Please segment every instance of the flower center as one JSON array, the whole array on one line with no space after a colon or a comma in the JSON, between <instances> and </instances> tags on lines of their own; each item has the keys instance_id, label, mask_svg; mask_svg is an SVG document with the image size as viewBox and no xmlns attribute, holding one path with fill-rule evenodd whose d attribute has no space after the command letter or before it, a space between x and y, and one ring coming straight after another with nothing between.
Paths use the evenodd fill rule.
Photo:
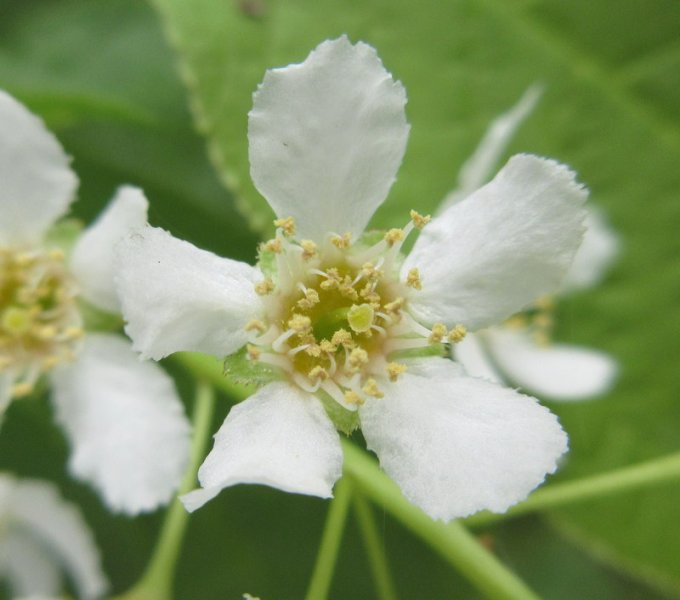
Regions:
<instances>
[{"instance_id":1,"label":"flower center","mask_svg":"<svg viewBox=\"0 0 680 600\"><path fill-rule=\"evenodd\" d=\"M24 251L0 247L0 372L12 372L15 383L12 390L13 397L28 394L40 374L62 362L72 359L82 334L81 319L75 300L75 283L65 267L63 254L60 250L40 251Z\"/></svg>"},{"instance_id":2,"label":"flower center","mask_svg":"<svg viewBox=\"0 0 680 600\"><path fill-rule=\"evenodd\" d=\"M308 392L323 390L344 407L354 410L369 396L382 397L380 382L388 379L395 381L407 368L394 357L400 352L447 341L449 333L441 323L430 330L417 323L408 312L408 299L422 287L417 269L412 269L403 281L400 277L401 256L399 252L402 243L413 228L425 226L429 219L412 212L412 221L403 229L391 229L374 245L352 244L349 235L329 235L320 247L310 240L295 241L293 219L284 219L274 222L278 226L276 237L262 245L260 265L269 277L256 285L256 290L263 298L265 308L263 319L251 321L246 328L254 333L248 350L249 358L282 368L296 385ZM463 332L459 327L455 335L462 339Z\"/></svg>"}]
</instances>

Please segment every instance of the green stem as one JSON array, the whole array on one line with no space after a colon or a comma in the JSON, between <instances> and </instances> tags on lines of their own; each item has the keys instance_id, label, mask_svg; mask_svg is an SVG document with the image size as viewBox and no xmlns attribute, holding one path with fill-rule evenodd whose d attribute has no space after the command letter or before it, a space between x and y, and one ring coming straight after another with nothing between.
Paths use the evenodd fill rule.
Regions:
<instances>
[{"instance_id":1,"label":"green stem","mask_svg":"<svg viewBox=\"0 0 680 600\"><path fill-rule=\"evenodd\" d=\"M369 561L379 600L397 600L397 593L390 572L389 567L371 506L361 493L354 492L354 508L365 545Z\"/></svg>"},{"instance_id":2,"label":"green stem","mask_svg":"<svg viewBox=\"0 0 680 600\"><path fill-rule=\"evenodd\" d=\"M190 463L182 482L177 495L168 509L152 558L140 580L132 589L117 600L171 600L174 574L189 517L188 513L177 497L195 488L196 473L203 458L212 420L215 396L213 388L204 382L198 381L193 416L193 436Z\"/></svg>"},{"instance_id":3,"label":"green stem","mask_svg":"<svg viewBox=\"0 0 680 600\"><path fill-rule=\"evenodd\" d=\"M511 508L504 514L480 513L465 520L466 524L472 526L483 526L512 517L543 510L558 507L618 493L626 492L661 483L680 479L680 452L678 452L636 465L619 469L598 475L561 483L554 483L533 493L526 501Z\"/></svg>"},{"instance_id":4,"label":"green stem","mask_svg":"<svg viewBox=\"0 0 680 600\"><path fill-rule=\"evenodd\" d=\"M403 524L426 542L491 600L538 600L538 596L519 578L502 564L489 552L459 523L454 521L446 525L433 520L408 502L403 496L396 485L383 473L377 469L373 460L349 442L343 442L345 458L345 472L373 501L382 506Z\"/></svg>"},{"instance_id":5,"label":"green stem","mask_svg":"<svg viewBox=\"0 0 680 600\"><path fill-rule=\"evenodd\" d=\"M311 578L305 598L309 600L326 600L335 568L338 553L344 531L348 509L352 494L350 481L342 478L335 487L335 497L329 508L326 522L313 574Z\"/></svg>"}]
</instances>

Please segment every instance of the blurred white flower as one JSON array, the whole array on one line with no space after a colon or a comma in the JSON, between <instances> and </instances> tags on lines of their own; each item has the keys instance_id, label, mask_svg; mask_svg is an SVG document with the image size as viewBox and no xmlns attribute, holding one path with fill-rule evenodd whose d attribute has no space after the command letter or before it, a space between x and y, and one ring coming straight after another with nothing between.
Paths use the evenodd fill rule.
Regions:
<instances>
[{"instance_id":1,"label":"blurred white flower","mask_svg":"<svg viewBox=\"0 0 680 600\"><path fill-rule=\"evenodd\" d=\"M70 468L74 475L95 485L111 509L132 513L148 510L168 501L179 483L188 458L189 425L171 379L158 366L139 362L127 339L112 333L85 333L83 326L82 298L102 311L120 312L113 281L113 246L127 231L146 222L147 202L140 190L122 186L104 213L78 238L69 258L53 239L55 222L67 211L74 197L78 181L60 144L39 119L10 96L0 90L0 304L0 405L4 411L11 399L29 394L42 374L49 376L57 419L67 433L72 449Z\"/></svg>"},{"instance_id":2,"label":"blurred white flower","mask_svg":"<svg viewBox=\"0 0 680 600\"><path fill-rule=\"evenodd\" d=\"M551 332L553 325L554 299L544 297L537 300L525 313L516 315L504 324L488 328L467 336L461 343L452 347L452 354L455 360L462 364L468 374L496 382L519 387L538 396L561 401L581 400L605 393L613 385L618 369L615 359L600 351L566 344L552 343ZM457 186L442 202L441 212L464 199L491 177L496 164L518 127L534 108L540 95L540 87L535 85L528 89L516 105L493 121L474 153L462 167ZM584 238L558 292L559 296L578 290L595 286L618 254L619 240L600 211L591 206L586 213Z\"/></svg>"},{"instance_id":3,"label":"blurred white flower","mask_svg":"<svg viewBox=\"0 0 680 600\"><path fill-rule=\"evenodd\" d=\"M398 483L406 497L432 517L448 520L484 509L503 511L539 485L568 445L557 419L533 398L465 374L452 360L430 355L463 338L466 329L475 330L506 318L538 296L556 289L581 241L586 191L575 182L573 172L552 161L522 154L512 158L494 180L432 221L413 211L405 229L393 229L377 240L361 233L391 187L405 150L409 129L405 115L406 91L384 68L374 49L363 43L351 45L346 37L320 44L303 63L268 71L255 96L249 119L250 175L278 216L276 237L263 245L259 268L213 255L149 226L120 242L119 289L128 331L136 349L155 360L181 349L229 356L247 344L247 357L275 378L231 411L216 436L214 447L198 473L202 488L182 498L189 511L199 507L230 485L256 482L289 491L328 497L341 472L342 453L335 427L345 429L353 418L388 474ZM406 259L399 252L410 231L425 228Z\"/></svg>"},{"instance_id":4,"label":"blurred white flower","mask_svg":"<svg viewBox=\"0 0 680 600\"><path fill-rule=\"evenodd\" d=\"M7 582L14 598L22 597L39 598L60 596L64 589L63 572L67 575L81 600L89 600L101 597L108 588L106 578L101 569L99 553L91 533L76 506L63 500L55 486L49 482L27 479L19 479L6 474L0 474L0 578Z\"/></svg>"}]
</instances>

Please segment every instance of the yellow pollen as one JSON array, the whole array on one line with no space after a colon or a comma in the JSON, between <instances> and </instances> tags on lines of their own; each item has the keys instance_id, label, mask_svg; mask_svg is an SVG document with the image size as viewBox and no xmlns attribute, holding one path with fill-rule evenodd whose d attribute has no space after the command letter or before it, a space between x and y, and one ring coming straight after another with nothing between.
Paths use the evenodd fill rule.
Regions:
<instances>
[{"instance_id":1,"label":"yellow pollen","mask_svg":"<svg viewBox=\"0 0 680 600\"><path fill-rule=\"evenodd\" d=\"M318 380L325 380L329 378L329 373L322 367L318 365L310 370L308 374L308 378L313 381Z\"/></svg>"},{"instance_id":2,"label":"yellow pollen","mask_svg":"<svg viewBox=\"0 0 680 600\"><path fill-rule=\"evenodd\" d=\"M410 210L410 217L416 228L421 229L427 225L431 220L431 216L429 215L424 216L420 214L414 210Z\"/></svg>"},{"instance_id":3,"label":"yellow pollen","mask_svg":"<svg viewBox=\"0 0 680 600\"><path fill-rule=\"evenodd\" d=\"M58 357L54 356L50 356L43 361L42 366L45 371L48 371L52 369L59 364L60 361Z\"/></svg>"},{"instance_id":4,"label":"yellow pollen","mask_svg":"<svg viewBox=\"0 0 680 600\"><path fill-rule=\"evenodd\" d=\"M409 270L407 277L406 284L407 285L417 290L422 290L422 283L420 277L419 271L416 267Z\"/></svg>"},{"instance_id":5,"label":"yellow pollen","mask_svg":"<svg viewBox=\"0 0 680 600\"><path fill-rule=\"evenodd\" d=\"M33 385L29 383L21 383L13 385L11 389L11 396L16 398L28 395L33 391Z\"/></svg>"},{"instance_id":6,"label":"yellow pollen","mask_svg":"<svg viewBox=\"0 0 680 600\"><path fill-rule=\"evenodd\" d=\"M326 339L324 339L320 342L319 346L320 350L325 353L335 353L337 349L337 345L333 344L333 343Z\"/></svg>"},{"instance_id":7,"label":"yellow pollen","mask_svg":"<svg viewBox=\"0 0 680 600\"><path fill-rule=\"evenodd\" d=\"M348 404L357 405L362 405L364 402L363 398L353 390L349 390L344 393L345 400Z\"/></svg>"},{"instance_id":8,"label":"yellow pollen","mask_svg":"<svg viewBox=\"0 0 680 600\"><path fill-rule=\"evenodd\" d=\"M30 266L35 263L37 258L34 254L28 253L19 253L14 258L14 262L17 266L21 268L25 268Z\"/></svg>"},{"instance_id":9,"label":"yellow pollen","mask_svg":"<svg viewBox=\"0 0 680 600\"><path fill-rule=\"evenodd\" d=\"M362 366L368 363L368 353L362 348L357 347L352 350L349 355L348 360L349 365L353 369L358 369Z\"/></svg>"},{"instance_id":10,"label":"yellow pollen","mask_svg":"<svg viewBox=\"0 0 680 600\"><path fill-rule=\"evenodd\" d=\"M339 249L347 249L350 245L351 238L351 234L352 233L348 232L341 236L339 235L332 235L330 242Z\"/></svg>"},{"instance_id":11,"label":"yellow pollen","mask_svg":"<svg viewBox=\"0 0 680 600\"><path fill-rule=\"evenodd\" d=\"M263 244L262 248L266 251L276 253L280 253L282 250L282 243L280 239L276 238L267 241Z\"/></svg>"},{"instance_id":12,"label":"yellow pollen","mask_svg":"<svg viewBox=\"0 0 680 600\"><path fill-rule=\"evenodd\" d=\"M534 302L535 307L541 310L551 310L555 308L555 302L553 296L543 296L539 298Z\"/></svg>"},{"instance_id":13,"label":"yellow pollen","mask_svg":"<svg viewBox=\"0 0 680 600\"><path fill-rule=\"evenodd\" d=\"M339 291L341 295L353 301L358 300L358 294L352 285L352 281L349 276L345 276L345 277L339 286Z\"/></svg>"},{"instance_id":14,"label":"yellow pollen","mask_svg":"<svg viewBox=\"0 0 680 600\"><path fill-rule=\"evenodd\" d=\"M300 299L297 304L301 309L306 310L310 309L320 301L318 293L315 289L309 288L305 290L305 298Z\"/></svg>"},{"instance_id":15,"label":"yellow pollen","mask_svg":"<svg viewBox=\"0 0 680 600\"><path fill-rule=\"evenodd\" d=\"M535 315L533 321L535 326L545 329L552 327L554 321L551 315L545 313L542 313Z\"/></svg>"},{"instance_id":16,"label":"yellow pollen","mask_svg":"<svg viewBox=\"0 0 680 600\"><path fill-rule=\"evenodd\" d=\"M465 326L461 324L457 324L448 334L448 341L452 343L458 343L464 339L467 333L467 330Z\"/></svg>"},{"instance_id":17,"label":"yellow pollen","mask_svg":"<svg viewBox=\"0 0 680 600\"><path fill-rule=\"evenodd\" d=\"M85 334L85 332L82 328L78 327L69 327L64 330L64 336L69 339L78 339L82 338Z\"/></svg>"},{"instance_id":18,"label":"yellow pollen","mask_svg":"<svg viewBox=\"0 0 680 600\"><path fill-rule=\"evenodd\" d=\"M311 345L304 350L307 355L317 358L321 355L322 351L322 347L318 344L312 343Z\"/></svg>"},{"instance_id":19,"label":"yellow pollen","mask_svg":"<svg viewBox=\"0 0 680 600\"><path fill-rule=\"evenodd\" d=\"M391 248L396 242L401 241L405 238L405 232L401 229L395 228L385 232L384 239Z\"/></svg>"},{"instance_id":20,"label":"yellow pollen","mask_svg":"<svg viewBox=\"0 0 680 600\"><path fill-rule=\"evenodd\" d=\"M536 344L542 347L546 347L550 346L550 337L543 331L535 331L532 336Z\"/></svg>"},{"instance_id":21,"label":"yellow pollen","mask_svg":"<svg viewBox=\"0 0 680 600\"><path fill-rule=\"evenodd\" d=\"M249 344L247 346L247 354L249 359L253 361L257 361L259 358L261 354L261 350L256 346Z\"/></svg>"},{"instance_id":22,"label":"yellow pollen","mask_svg":"<svg viewBox=\"0 0 680 600\"><path fill-rule=\"evenodd\" d=\"M51 249L48 253L49 258L50 258L55 261L63 261L65 258L65 254L63 250L59 248L53 248L55 249Z\"/></svg>"},{"instance_id":23,"label":"yellow pollen","mask_svg":"<svg viewBox=\"0 0 680 600\"><path fill-rule=\"evenodd\" d=\"M396 362L392 362L387 364L386 370L389 378L391 382L396 382L399 376L404 373L407 369L406 365Z\"/></svg>"},{"instance_id":24,"label":"yellow pollen","mask_svg":"<svg viewBox=\"0 0 680 600\"><path fill-rule=\"evenodd\" d=\"M348 346L353 346L354 342L352 337L350 333L344 329L339 329L333 334L331 342L336 347L341 345Z\"/></svg>"},{"instance_id":25,"label":"yellow pollen","mask_svg":"<svg viewBox=\"0 0 680 600\"><path fill-rule=\"evenodd\" d=\"M29 311L25 309L16 307L11 307L6 310L2 316L1 326L5 331L11 335L21 335L27 332L31 329L33 324L31 315Z\"/></svg>"},{"instance_id":26,"label":"yellow pollen","mask_svg":"<svg viewBox=\"0 0 680 600\"><path fill-rule=\"evenodd\" d=\"M270 294L275 288L274 282L271 279L267 278L255 284L255 290L257 294L262 296Z\"/></svg>"},{"instance_id":27,"label":"yellow pollen","mask_svg":"<svg viewBox=\"0 0 680 600\"><path fill-rule=\"evenodd\" d=\"M401 310L404 304L404 300L402 297L398 297L393 301L389 303L385 304L384 309L388 314L392 314L396 313Z\"/></svg>"},{"instance_id":28,"label":"yellow pollen","mask_svg":"<svg viewBox=\"0 0 680 600\"><path fill-rule=\"evenodd\" d=\"M0 356L0 370L1 370L9 366L14 362L11 358L4 356Z\"/></svg>"},{"instance_id":29,"label":"yellow pollen","mask_svg":"<svg viewBox=\"0 0 680 600\"><path fill-rule=\"evenodd\" d=\"M374 317L374 310L370 304L362 304L360 305L352 305L347 315L348 322L352 330L358 333L368 331L373 323Z\"/></svg>"},{"instance_id":30,"label":"yellow pollen","mask_svg":"<svg viewBox=\"0 0 680 600\"><path fill-rule=\"evenodd\" d=\"M506 326L513 329L518 329L526 327L528 325L528 321L525 315L517 314L507 319L504 324Z\"/></svg>"},{"instance_id":31,"label":"yellow pollen","mask_svg":"<svg viewBox=\"0 0 680 600\"><path fill-rule=\"evenodd\" d=\"M266 325L261 321L256 319L252 319L247 323L245 327L245 331L256 331L263 334L266 330Z\"/></svg>"},{"instance_id":32,"label":"yellow pollen","mask_svg":"<svg viewBox=\"0 0 680 600\"><path fill-rule=\"evenodd\" d=\"M38 338L42 340L50 340L56 337L58 331L56 327L52 325L47 325L43 326L34 328L33 334Z\"/></svg>"},{"instance_id":33,"label":"yellow pollen","mask_svg":"<svg viewBox=\"0 0 680 600\"><path fill-rule=\"evenodd\" d=\"M294 314L287 324L289 328L298 333L304 333L308 332L311 328L311 319L306 316L298 314Z\"/></svg>"},{"instance_id":34,"label":"yellow pollen","mask_svg":"<svg viewBox=\"0 0 680 600\"><path fill-rule=\"evenodd\" d=\"M314 257L317 253L317 245L311 240L301 240L300 244L303 251L302 255L303 259L308 260Z\"/></svg>"},{"instance_id":35,"label":"yellow pollen","mask_svg":"<svg viewBox=\"0 0 680 600\"><path fill-rule=\"evenodd\" d=\"M436 323L433 327L430 335L428 339L429 343L440 343L447 334L448 333L447 329L444 324L440 323Z\"/></svg>"},{"instance_id":36,"label":"yellow pollen","mask_svg":"<svg viewBox=\"0 0 680 600\"><path fill-rule=\"evenodd\" d=\"M371 396L376 398L380 398L384 397L384 393L380 390L374 378L370 378L363 387L362 390L366 395Z\"/></svg>"},{"instance_id":37,"label":"yellow pollen","mask_svg":"<svg viewBox=\"0 0 680 600\"><path fill-rule=\"evenodd\" d=\"M278 219L274 221L274 226L282 229L284 233L288 236L294 236L296 229L295 222L293 217L285 217L287 218Z\"/></svg>"}]
</instances>

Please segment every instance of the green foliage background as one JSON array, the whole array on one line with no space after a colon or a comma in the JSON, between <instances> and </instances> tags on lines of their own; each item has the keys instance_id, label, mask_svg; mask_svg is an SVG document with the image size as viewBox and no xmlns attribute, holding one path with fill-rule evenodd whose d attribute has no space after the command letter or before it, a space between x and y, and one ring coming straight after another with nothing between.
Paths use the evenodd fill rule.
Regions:
<instances>
[{"instance_id":1,"label":"green foliage background","mask_svg":"<svg viewBox=\"0 0 680 600\"><path fill-rule=\"evenodd\" d=\"M267 68L300 61L323 39L345 33L375 45L387 68L406 85L412 133L404 164L390 197L373 222L379 226L401 226L409 209L432 210L455 182L457 172L492 118L512 105L531 82L540 81L547 89L537 109L515 138L509 152L528 151L556 158L574 167L623 239L623 254L603 287L580 294L561 305L559 339L605 349L621 362L621 377L609 396L585 404L551 405L571 436L571 454L556 479L573 479L680 450L680 306L680 199L680 4L672 0L519 0L385 1L155 0L153 7L133 0L4 0L0 6L0 85L44 117L72 156L82 184L74 213L87 222L100 210L119 183L142 185L151 201L151 222L218 254L252 261L258 236L248 230L248 220L261 229L269 217L248 176L246 122L252 93ZM496 553L546 598L680 598L680 482L582 504L544 516L513 521L484 534ZM270 599L301 597L312 568L326 508L324 501L252 486L229 489L193 517L178 573L177 599L235 599L244 591ZM44 398L14 403L0 432L0 466L20 474L58 479L66 496L82 504L105 557L105 567L117 592L126 589L144 568L160 522L160 513L131 520L108 515L90 490L69 480L65 474L66 443L52 424L49 405ZM402 598L477 598L476 593L440 559L388 517L380 515L383 541ZM333 598L372 598L374 594L359 534L349 527L333 586ZM182 371L174 372L190 405L191 383ZM225 400L216 413L215 430L229 408Z\"/></svg>"}]
</instances>

